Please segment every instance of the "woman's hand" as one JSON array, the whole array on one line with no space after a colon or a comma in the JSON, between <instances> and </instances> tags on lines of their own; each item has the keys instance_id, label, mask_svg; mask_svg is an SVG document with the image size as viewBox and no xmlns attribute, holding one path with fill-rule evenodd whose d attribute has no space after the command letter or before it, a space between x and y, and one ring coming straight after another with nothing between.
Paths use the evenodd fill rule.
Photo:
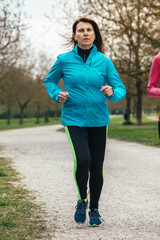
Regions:
<instances>
[{"instance_id":1,"label":"woman's hand","mask_svg":"<svg viewBox=\"0 0 160 240\"><path fill-rule=\"evenodd\" d=\"M67 92L60 92L58 96L58 100L62 103L64 103L67 99L69 97L69 93Z\"/></svg>"},{"instance_id":2,"label":"woman's hand","mask_svg":"<svg viewBox=\"0 0 160 240\"><path fill-rule=\"evenodd\" d=\"M104 95L109 97L113 94L113 90L111 86L107 85L105 86L101 86L101 87L100 91L104 93Z\"/></svg>"}]
</instances>

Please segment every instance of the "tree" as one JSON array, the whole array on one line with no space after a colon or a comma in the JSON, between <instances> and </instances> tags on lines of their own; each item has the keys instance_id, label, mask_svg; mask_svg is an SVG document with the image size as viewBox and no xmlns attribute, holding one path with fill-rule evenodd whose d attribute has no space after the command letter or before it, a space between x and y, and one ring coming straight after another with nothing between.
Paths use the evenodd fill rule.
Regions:
<instances>
[{"instance_id":1,"label":"tree","mask_svg":"<svg viewBox=\"0 0 160 240\"><path fill-rule=\"evenodd\" d=\"M21 66L17 67L13 67L8 70L8 72L6 72L5 77L2 81L2 89L1 100L2 104L6 106L7 108L7 120L8 126L10 123L10 119L11 109L14 105L14 107L18 105L20 108L20 124L23 124L23 118L24 110L32 99L33 97L33 84L32 77L30 73L30 69L25 68L26 66L24 67Z\"/></svg>"},{"instance_id":2,"label":"tree","mask_svg":"<svg viewBox=\"0 0 160 240\"><path fill-rule=\"evenodd\" d=\"M15 92L14 90L15 95L15 99L20 109L20 124L23 124L24 110L32 99L34 94L33 81L32 77L30 73L30 70L23 67L18 67L20 68L14 68L13 73L12 71L12 76L14 84L14 86Z\"/></svg>"},{"instance_id":3,"label":"tree","mask_svg":"<svg viewBox=\"0 0 160 240\"><path fill-rule=\"evenodd\" d=\"M5 78L1 83L3 83L2 86L3 86L3 90L1 94L1 103L7 107L7 125L10 125L10 121L11 111L12 106L15 104L15 93L14 84L12 76L12 69L9 69L11 70L7 72Z\"/></svg>"},{"instance_id":4,"label":"tree","mask_svg":"<svg viewBox=\"0 0 160 240\"><path fill-rule=\"evenodd\" d=\"M23 15L23 10L24 0L1 0L0 3L0 77L2 78L3 75L8 67L8 66L12 66L16 61L18 57L16 57L19 50L17 47L19 43L22 33L25 28L24 24L22 23Z\"/></svg>"},{"instance_id":5,"label":"tree","mask_svg":"<svg viewBox=\"0 0 160 240\"><path fill-rule=\"evenodd\" d=\"M15 97L13 96L14 92L14 84L12 76L12 70L17 63L20 59L20 55L21 57L24 50L20 47L20 44L23 32L25 28L25 26L23 23L23 10L24 0L1 0L0 3L0 101L1 103L6 105L8 110L8 125L10 122L10 118L11 106L13 105Z\"/></svg>"}]
</instances>

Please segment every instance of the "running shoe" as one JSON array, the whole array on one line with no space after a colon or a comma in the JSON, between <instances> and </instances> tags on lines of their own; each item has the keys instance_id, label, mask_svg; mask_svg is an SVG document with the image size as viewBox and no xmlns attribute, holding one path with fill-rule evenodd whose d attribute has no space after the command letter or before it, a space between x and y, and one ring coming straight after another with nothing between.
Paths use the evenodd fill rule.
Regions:
<instances>
[{"instance_id":1,"label":"running shoe","mask_svg":"<svg viewBox=\"0 0 160 240\"><path fill-rule=\"evenodd\" d=\"M74 218L76 222L81 224L85 222L86 218L86 210L88 202L89 201L85 201L79 200L77 202L75 216L74 214Z\"/></svg>"},{"instance_id":2,"label":"running shoe","mask_svg":"<svg viewBox=\"0 0 160 240\"><path fill-rule=\"evenodd\" d=\"M98 211L99 210L95 208L91 210L90 210L88 214L89 214L89 217L90 221L89 222L91 226L96 226L100 225L102 221L100 220L102 219Z\"/></svg>"}]
</instances>

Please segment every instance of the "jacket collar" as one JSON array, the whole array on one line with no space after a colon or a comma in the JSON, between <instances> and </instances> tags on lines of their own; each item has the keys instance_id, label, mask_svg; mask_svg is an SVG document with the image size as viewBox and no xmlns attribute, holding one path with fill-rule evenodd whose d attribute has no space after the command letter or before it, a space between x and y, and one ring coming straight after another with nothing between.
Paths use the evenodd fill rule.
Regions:
<instances>
[{"instance_id":1,"label":"jacket collar","mask_svg":"<svg viewBox=\"0 0 160 240\"><path fill-rule=\"evenodd\" d=\"M95 55L97 50L97 48L95 44L94 43L90 53L89 57ZM72 51L76 53L77 55L78 53L78 45L77 43Z\"/></svg>"}]
</instances>

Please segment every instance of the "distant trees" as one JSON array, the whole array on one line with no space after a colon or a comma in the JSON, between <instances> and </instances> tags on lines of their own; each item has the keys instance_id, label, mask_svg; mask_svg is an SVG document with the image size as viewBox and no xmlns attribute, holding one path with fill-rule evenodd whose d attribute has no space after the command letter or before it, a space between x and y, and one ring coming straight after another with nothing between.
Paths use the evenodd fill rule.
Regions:
<instances>
[{"instance_id":1,"label":"distant trees","mask_svg":"<svg viewBox=\"0 0 160 240\"><path fill-rule=\"evenodd\" d=\"M1 103L6 106L7 110L7 123L10 124L10 120L11 110L13 106L19 106L20 110L20 124L23 124L23 118L24 110L27 106L28 104L31 100L33 96L32 83L32 79L29 73L26 69L18 67L11 67L5 75L5 77L2 81L2 87L3 91L1 95Z\"/></svg>"},{"instance_id":2,"label":"distant trees","mask_svg":"<svg viewBox=\"0 0 160 240\"><path fill-rule=\"evenodd\" d=\"M8 125L10 124L11 110L15 109L19 110L20 120L20 124L23 124L24 111L27 110L34 115L37 119L38 124L40 120L40 116L44 115L44 121L47 122L49 121L49 113L50 111L54 112L54 116L57 116L59 111L61 110L61 105L53 101L50 97L46 91L44 84L44 80L49 70L47 67L45 70L39 67L39 73L37 73L34 65L34 71L30 69L32 66L17 65L19 66L14 66L9 69L5 74L5 78L1 81L1 85L3 90L1 93L1 104L6 107L7 111L7 121ZM46 65L48 62L46 60ZM45 63L45 58L44 61Z\"/></svg>"},{"instance_id":3,"label":"distant trees","mask_svg":"<svg viewBox=\"0 0 160 240\"><path fill-rule=\"evenodd\" d=\"M23 31L25 27L23 23L23 7L24 1L16 0L1 0L0 3L0 100L1 104L6 105L7 109L7 114L8 124L10 123L10 119L11 107L15 102L15 84L13 81L14 71L12 71L14 66L17 62L22 50L21 51L20 45L20 41Z\"/></svg>"},{"instance_id":4,"label":"distant trees","mask_svg":"<svg viewBox=\"0 0 160 240\"><path fill-rule=\"evenodd\" d=\"M8 71L5 75L5 79L1 80L1 85L0 83L1 87L1 92L0 96L1 104L6 107L7 111L7 123L9 126L10 122L11 109L13 105L14 103L15 105L15 97L14 86L14 82L12 80L12 71Z\"/></svg>"},{"instance_id":5,"label":"distant trees","mask_svg":"<svg viewBox=\"0 0 160 240\"><path fill-rule=\"evenodd\" d=\"M54 112L54 116L57 117L60 110L61 110L62 106L63 105L56 103L53 99L52 100L48 94L44 85L44 80L47 75L49 71L52 66L53 62L51 62L51 59L47 57L45 53L43 52L44 51L40 52L38 58L37 56L36 65L34 68L35 72L34 82L33 80L34 95L33 98L29 107L35 110L36 111L37 123L39 123L39 119L43 112L44 120L46 122L50 121L49 120L49 112L52 110ZM62 83L60 83L61 87L63 88Z\"/></svg>"},{"instance_id":6,"label":"distant trees","mask_svg":"<svg viewBox=\"0 0 160 240\"><path fill-rule=\"evenodd\" d=\"M43 54L38 57L35 61L35 64L32 64L29 60L29 63L23 64L18 64L9 68L7 72L6 70L5 76L1 81L1 89L2 91L0 97L1 101L1 105L3 105L7 111L7 122L9 126L10 120L13 109L19 112L20 124L23 124L24 113L29 111L29 115L35 116L37 119L37 123L41 122L40 121L40 117L44 116L44 121L47 122L49 121L50 113L51 111L53 116L58 116L59 112L61 109L62 105L57 103L52 100L46 91L44 84L44 80L49 70L51 64L49 59ZM60 83L60 84L63 89L62 83Z\"/></svg>"},{"instance_id":7,"label":"distant trees","mask_svg":"<svg viewBox=\"0 0 160 240\"><path fill-rule=\"evenodd\" d=\"M17 61L17 59L21 51L19 47L20 38L21 38L25 26L23 23L23 9L24 1L22 0L1 0L0 3L0 79L2 78L9 66L13 66Z\"/></svg>"},{"instance_id":8,"label":"distant trees","mask_svg":"<svg viewBox=\"0 0 160 240\"><path fill-rule=\"evenodd\" d=\"M12 75L12 81L14 81L15 99L19 107L20 111L20 124L23 124L24 111L27 107L30 101L32 100L34 92L33 89L33 80L31 74L26 69L22 68L16 68L12 71L14 71Z\"/></svg>"},{"instance_id":9,"label":"distant trees","mask_svg":"<svg viewBox=\"0 0 160 240\"><path fill-rule=\"evenodd\" d=\"M51 64L45 54L41 54L38 56L33 56L33 52L30 51L31 47L24 37L26 27L24 23L24 13L23 8L24 4L24 0L1 0L0 3L0 105L6 108L7 114L7 123L10 124L10 120L13 109L17 111L19 110L20 120L20 124L23 124L23 119L25 110L32 112L36 112L37 122L39 122L39 117L43 114L47 122L49 118L49 111L52 110L56 113L61 107L56 105L53 101L48 95L45 89L43 81L49 70L49 63Z\"/></svg>"}]
</instances>

